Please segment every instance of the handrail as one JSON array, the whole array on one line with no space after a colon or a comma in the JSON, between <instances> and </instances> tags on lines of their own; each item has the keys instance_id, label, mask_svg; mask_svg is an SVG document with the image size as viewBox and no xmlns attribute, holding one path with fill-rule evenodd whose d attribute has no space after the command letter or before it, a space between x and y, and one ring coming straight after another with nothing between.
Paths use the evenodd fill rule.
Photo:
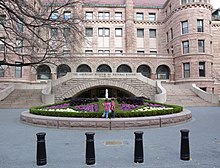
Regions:
<instances>
[{"instance_id":1,"label":"handrail","mask_svg":"<svg viewBox=\"0 0 220 168\"><path fill-rule=\"evenodd\" d=\"M204 100L211 103L218 104L219 102L219 95L210 93L208 93L204 91L198 87L197 88L196 84L192 84L191 86L191 90L197 95Z\"/></svg>"},{"instance_id":2,"label":"handrail","mask_svg":"<svg viewBox=\"0 0 220 168\"><path fill-rule=\"evenodd\" d=\"M3 100L13 92L15 88L15 85L13 84L8 84L8 86L2 90L0 90L0 101Z\"/></svg>"},{"instance_id":3,"label":"handrail","mask_svg":"<svg viewBox=\"0 0 220 168\"><path fill-rule=\"evenodd\" d=\"M157 88L156 86L158 94L155 94L155 100L156 102L165 103L167 99L167 92L165 88L161 85L161 81L157 81L156 84L157 84Z\"/></svg>"},{"instance_id":4,"label":"handrail","mask_svg":"<svg viewBox=\"0 0 220 168\"><path fill-rule=\"evenodd\" d=\"M42 90L42 95L41 99L42 97L42 102L46 104L51 104L55 103L55 98L53 94L51 94L52 87L51 82L52 81L48 81L48 82L45 88L43 89Z\"/></svg>"}]
</instances>

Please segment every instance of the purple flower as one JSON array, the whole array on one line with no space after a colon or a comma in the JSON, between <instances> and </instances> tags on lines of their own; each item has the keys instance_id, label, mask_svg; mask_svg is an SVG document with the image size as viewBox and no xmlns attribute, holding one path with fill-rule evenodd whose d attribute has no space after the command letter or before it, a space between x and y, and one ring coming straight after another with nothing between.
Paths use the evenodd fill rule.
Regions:
<instances>
[{"instance_id":1,"label":"purple flower","mask_svg":"<svg viewBox=\"0 0 220 168\"><path fill-rule=\"evenodd\" d=\"M98 104L89 104L85 105L75 106L75 109L77 109L81 111L94 112L98 112Z\"/></svg>"}]
</instances>

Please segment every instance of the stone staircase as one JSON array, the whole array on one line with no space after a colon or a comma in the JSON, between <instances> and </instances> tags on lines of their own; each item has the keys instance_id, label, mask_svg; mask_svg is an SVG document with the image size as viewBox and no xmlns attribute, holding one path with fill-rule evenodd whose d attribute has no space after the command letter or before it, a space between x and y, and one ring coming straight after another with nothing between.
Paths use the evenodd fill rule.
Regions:
<instances>
[{"instance_id":1,"label":"stone staircase","mask_svg":"<svg viewBox=\"0 0 220 168\"><path fill-rule=\"evenodd\" d=\"M28 89L30 90L14 90L8 97L1 101L0 102L0 108L29 108L35 106L43 105L43 103L41 101L41 90L32 90Z\"/></svg>"},{"instance_id":2,"label":"stone staircase","mask_svg":"<svg viewBox=\"0 0 220 168\"><path fill-rule=\"evenodd\" d=\"M177 85L169 83L162 83L162 86L166 89L167 93L167 99L166 103L169 104L175 104L180 105L185 107L188 106L217 106L220 104L214 104L207 102L199 97L193 92L190 89L183 85Z\"/></svg>"}]
</instances>

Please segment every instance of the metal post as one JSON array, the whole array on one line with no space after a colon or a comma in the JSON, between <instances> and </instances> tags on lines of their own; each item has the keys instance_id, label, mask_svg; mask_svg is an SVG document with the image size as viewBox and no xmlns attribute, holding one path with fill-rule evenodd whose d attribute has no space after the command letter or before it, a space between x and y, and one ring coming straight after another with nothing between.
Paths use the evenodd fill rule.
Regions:
<instances>
[{"instance_id":1,"label":"metal post","mask_svg":"<svg viewBox=\"0 0 220 168\"><path fill-rule=\"evenodd\" d=\"M187 129L182 129L184 130L180 130L181 134L181 144L180 155L180 159L183 160L190 160L190 154L189 139L189 130Z\"/></svg>"},{"instance_id":2,"label":"metal post","mask_svg":"<svg viewBox=\"0 0 220 168\"><path fill-rule=\"evenodd\" d=\"M46 165L47 163L46 152L45 141L45 137L46 133L42 132L36 134L37 138L37 165L39 166Z\"/></svg>"},{"instance_id":3,"label":"metal post","mask_svg":"<svg viewBox=\"0 0 220 168\"><path fill-rule=\"evenodd\" d=\"M89 165L95 164L95 156L94 141L94 137L95 133L91 132L87 132L86 134L85 132L86 138L86 164Z\"/></svg>"},{"instance_id":4,"label":"metal post","mask_svg":"<svg viewBox=\"0 0 220 168\"><path fill-rule=\"evenodd\" d=\"M137 163L142 163L144 162L143 155L144 155L143 150L143 141L142 137L143 133L142 131L136 131L135 133L134 131L135 137L135 142L134 157L134 162Z\"/></svg>"}]
</instances>

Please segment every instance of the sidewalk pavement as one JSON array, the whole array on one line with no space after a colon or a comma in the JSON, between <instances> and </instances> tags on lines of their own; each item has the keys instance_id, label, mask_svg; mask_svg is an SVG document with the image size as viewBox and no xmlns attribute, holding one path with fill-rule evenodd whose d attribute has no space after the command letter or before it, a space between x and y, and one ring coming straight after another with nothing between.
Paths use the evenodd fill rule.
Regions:
<instances>
[{"instance_id":1,"label":"sidewalk pavement","mask_svg":"<svg viewBox=\"0 0 220 168\"><path fill-rule=\"evenodd\" d=\"M22 123L19 118L21 112L26 109L0 109L0 168L34 168L38 167L53 168L86 168L90 167L97 168L180 168L220 168L220 107L192 107L190 108L186 108L192 111L193 118L190 122L167 127L158 128L119 130L102 130L80 129L60 129L39 127ZM39 132L45 132L46 136L47 164L44 166L36 166L36 146L37 142L36 135ZM86 132L94 132L95 150L96 163L90 166L85 164L85 158ZM180 132L181 129L190 129L189 135L191 159L190 161L184 161L180 160L180 141L181 137ZM135 139L134 132L137 131L143 131L144 153L144 163L139 164L134 162L134 143Z\"/></svg>"}]
</instances>

